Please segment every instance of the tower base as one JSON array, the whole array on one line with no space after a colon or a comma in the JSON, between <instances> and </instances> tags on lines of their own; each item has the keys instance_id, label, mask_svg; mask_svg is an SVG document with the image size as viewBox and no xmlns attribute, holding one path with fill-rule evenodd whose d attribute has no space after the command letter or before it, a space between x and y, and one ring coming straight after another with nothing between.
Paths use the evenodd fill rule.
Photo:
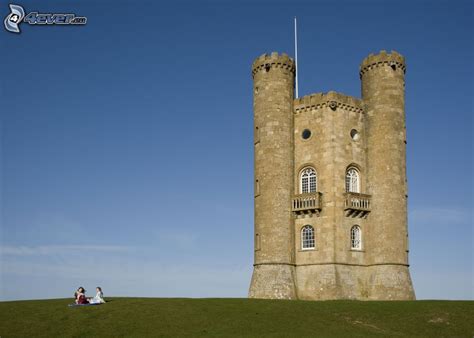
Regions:
<instances>
[{"instance_id":1,"label":"tower base","mask_svg":"<svg viewBox=\"0 0 474 338\"><path fill-rule=\"evenodd\" d=\"M249 293L249 298L274 299L297 299L295 284L295 270L294 266L286 264L263 264L261 265L255 265L252 277Z\"/></svg>"},{"instance_id":2,"label":"tower base","mask_svg":"<svg viewBox=\"0 0 474 338\"><path fill-rule=\"evenodd\" d=\"M388 265L382 265L362 266L338 264L326 264L322 265L310 265L296 266L296 286L298 299L307 300L333 300L340 299L363 300L414 300L415 296L408 268L407 266L394 264Z\"/></svg>"},{"instance_id":3,"label":"tower base","mask_svg":"<svg viewBox=\"0 0 474 338\"><path fill-rule=\"evenodd\" d=\"M371 300L415 300L415 295L408 267L404 265L375 265L369 267L367 272L368 276L369 298Z\"/></svg>"},{"instance_id":4,"label":"tower base","mask_svg":"<svg viewBox=\"0 0 474 338\"><path fill-rule=\"evenodd\" d=\"M297 287L298 299L307 300L332 300L341 299L366 300L368 291L364 288L365 280L365 272L364 267L332 264L324 264L320 265L305 265L296 267L297 279Z\"/></svg>"}]
</instances>

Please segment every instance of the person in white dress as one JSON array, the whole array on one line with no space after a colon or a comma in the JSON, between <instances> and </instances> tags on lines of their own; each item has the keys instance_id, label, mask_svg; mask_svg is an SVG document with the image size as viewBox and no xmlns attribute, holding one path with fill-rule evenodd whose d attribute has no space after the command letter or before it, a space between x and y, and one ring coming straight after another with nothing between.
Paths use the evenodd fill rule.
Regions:
<instances>
[{"instance_id":1,"label":"person in white dress","mask_svg":"<svg viewBox=\"0 0 474 338\"><path fill-rule=\"evenodd\" d=\"M98 304L105 303L105 301L103 297L103 293L101 287L97 287L96 289L96 293L95 297L89 299L89 303L92 304Z\"/></svg>"}]
</instances>

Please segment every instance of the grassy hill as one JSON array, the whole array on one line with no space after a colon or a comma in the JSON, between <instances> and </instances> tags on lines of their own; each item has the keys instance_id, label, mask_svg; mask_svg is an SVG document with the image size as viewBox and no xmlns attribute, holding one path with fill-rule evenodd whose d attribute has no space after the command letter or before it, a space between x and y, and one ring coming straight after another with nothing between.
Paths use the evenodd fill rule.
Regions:
<instances>
[{"instance_id":1,"label":"grassy hill","mask_svg":"<svg viewBox=\"0 0 474 338\"><path fill-rule=\"evenodd\" d=\"M66 305L72 301L68 299L28 301L0 302L0 334L2 338L13 336L27 337L36 336L59 337L121 336L136 337L148 336L161 337L357 337L383 336L438 337L474 337L474 302L462 301L371 302L341 301L318 302L235 299L176 299L144 298L112 298L106 305L70 308Z\"/></svg>"}]
</instances>

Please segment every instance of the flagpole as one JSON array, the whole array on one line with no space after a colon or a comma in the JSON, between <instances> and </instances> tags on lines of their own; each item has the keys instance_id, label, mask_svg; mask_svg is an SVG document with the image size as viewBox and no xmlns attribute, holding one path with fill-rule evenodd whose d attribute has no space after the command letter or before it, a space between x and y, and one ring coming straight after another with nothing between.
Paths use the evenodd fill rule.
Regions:
<instances>
[{"instance_id":1,"label":"flagpole","mask_svg":"<svg viewBox=\"0 0 474 338\"><path fill-rule=\"evenodd\" d=\"M295 70L296 78L295 80L296 84L296 98L298 98L298 63L297 44L297 19L295 15L294 20L294 35L295 53L295 64L296 72Z\"/></svg>"}]
</instances>

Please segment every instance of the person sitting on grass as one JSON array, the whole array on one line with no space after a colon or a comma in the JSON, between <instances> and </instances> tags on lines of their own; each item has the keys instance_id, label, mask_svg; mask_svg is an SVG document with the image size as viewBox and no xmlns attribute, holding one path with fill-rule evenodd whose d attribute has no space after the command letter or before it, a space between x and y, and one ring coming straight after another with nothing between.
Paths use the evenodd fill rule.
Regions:
<instances>
[{"instance_id":1,"label":"person sitting on grass","mask_svg":"<svg viewBox=\"0 0 474 338\"><path fill-rule=\"evenodd\" d=\"M76 304L88 304L89 302L87 299L85 295L85 291L86 291L83 287L79 287L77 291L75 293L75 300Z\"/></svg>"},{"instance_id":2,"label":"person sitting on grass","mask_svg":"<svg viewBox=\"0 0 474 338\"><path fill-rule=\"evenodd\" d=\"M103 293L101 287L96 287L96 294L94 298L90 298L89 301L90 304L98 304L105 303L105 301L103 297Z\"/></svg>"}]
</instances>

